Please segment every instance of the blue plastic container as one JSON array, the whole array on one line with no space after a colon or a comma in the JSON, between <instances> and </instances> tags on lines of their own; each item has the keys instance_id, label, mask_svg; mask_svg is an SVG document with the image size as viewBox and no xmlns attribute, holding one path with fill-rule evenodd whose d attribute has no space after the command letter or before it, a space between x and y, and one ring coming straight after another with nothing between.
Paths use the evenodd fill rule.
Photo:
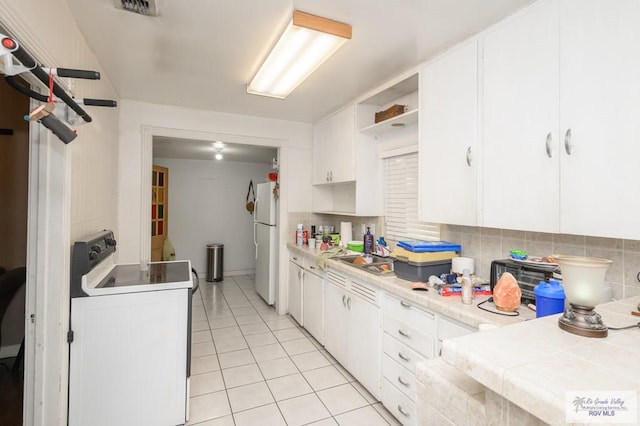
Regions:
<instances>
[{"instance_id":1,"label":"blue plastic container","mask_svg":"<svg viewBox=\"0 0 640 426\"><path fill-rule=\"evenodd\" d=\"M564 290L562 284L556 280L549 280L549 282L541 281L534 289L534 293L536 297L536 318L547 316L564 312L565 296Z\"/></svg>"},{"instance_id":2,"label":"blue plastic container","mask_svg":"<svg viewBox=\"0 0 640 426\"><path fill-rule=\"evenodd\" d=\"M433 252L452 251L461 252L461 245L448 242L444 241L425 241L411 240L409 241L398 241L397 246L405 249L412 252L416 253Z\"/></svg>"}]
</instances>

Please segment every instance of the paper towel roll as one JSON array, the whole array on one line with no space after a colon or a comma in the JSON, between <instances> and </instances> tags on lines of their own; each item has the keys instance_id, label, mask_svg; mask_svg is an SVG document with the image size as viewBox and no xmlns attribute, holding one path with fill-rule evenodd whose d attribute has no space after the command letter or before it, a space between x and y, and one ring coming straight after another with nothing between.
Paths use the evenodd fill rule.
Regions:
<instances>
[{"instance_id":1,"label":"paper towel roll","mask_svg":"<svg viewBox=\"0 0 640 426\"><path fill-rule=\"evenodd\" d=\"M465 269L469 269L469 273L472 274L474 273L474 261L472 258L462 257L453 257L452 260L452 272L462 274Z\"/></svg>"},{"instance_id":2,"label":"paper towel roll","mask_svg":"<svg viewBox=\"0 0 640 426\"><path fill-rule=\"evenodd\" d=\"M350 222L341 222L340 228L340 232L341 244L339 245L346 247L346 246L348 242L353 240L352 235L352 223Z\"/></svg>"}]
</instances>

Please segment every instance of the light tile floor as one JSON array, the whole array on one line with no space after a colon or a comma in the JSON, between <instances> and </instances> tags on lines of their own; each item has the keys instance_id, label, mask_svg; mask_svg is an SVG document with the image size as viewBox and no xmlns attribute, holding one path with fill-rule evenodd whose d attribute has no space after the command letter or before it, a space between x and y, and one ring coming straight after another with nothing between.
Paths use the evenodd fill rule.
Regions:
<instances>
[{"instance_id":1,"label":"light tile floor","mask_svg":"<svg viewBox=\"0 0 640 426\"><path fill-rule=\"evenodd\" d=\"M189 425L209 426L328 425L354 426L399 425L389 412L368 392L307 332L287 316L278 315L273 308L267 305L254 290L253 275L226 277L219 283L201 281L199 289L193 297L192 347L190 415Z\"/></svg>"}]
</instances>

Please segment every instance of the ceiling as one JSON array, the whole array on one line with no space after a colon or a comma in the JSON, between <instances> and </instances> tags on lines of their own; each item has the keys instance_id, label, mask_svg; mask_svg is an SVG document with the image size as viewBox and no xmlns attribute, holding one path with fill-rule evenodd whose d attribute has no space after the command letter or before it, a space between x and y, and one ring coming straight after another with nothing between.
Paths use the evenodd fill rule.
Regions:
<instances>
[{"instance_id":1,"label":"ceiling","mask_svg":"<svg viewBox=\"0 0 640 426\"><path fill-rule=\"evenodd\" d=\"M247 115L307 122L315 121L412 68L449 46L476 33L533 0L202 0L160 0L161 17L145 17L114 7L114 0L66 0L70 9L86 39L121 98ZM295 9L351 24L354 37L284 100L246 94L246 86L267 50L277 38Z\"/></svg>"},{"instance_id":2,"label":"ceiling","mask_svg":"<svg viewBox=\"0 0 640 426\"><path fill-rule=\"evenodd\" d=\"M179 139L168 137L153 136L153 158L191 159L192 160L213 160L217 150L213 147L214 142L208 141L188 139ZM277 159L277 149L237 143L229 143L224 140L224 147L221 152L223 156L223 161L229 161L272 164L273 159Z\"/></svg>"}]
</instances>

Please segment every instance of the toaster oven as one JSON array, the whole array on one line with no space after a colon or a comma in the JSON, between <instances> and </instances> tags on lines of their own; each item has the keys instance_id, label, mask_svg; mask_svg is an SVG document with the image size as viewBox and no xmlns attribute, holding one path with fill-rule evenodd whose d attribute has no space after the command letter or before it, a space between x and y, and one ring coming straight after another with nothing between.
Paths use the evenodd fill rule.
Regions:
<instances>
[{"instance_id":1,"label":"toaster oven","mask_svg":"<svg viewBox=\"0 0 640 426\"><path fill-rule=\"evenodd\" d=\"M557 268L549 265L543 266L538 266L515 261L510 259L493 260L491 264L490 281L490 287L492 291L502 274L508 272L512 274L518 282L522 295L521 299L523 303L535 303L534 287L541 281L547 281L552 278Z\"/></svg>"}]
</instances>

